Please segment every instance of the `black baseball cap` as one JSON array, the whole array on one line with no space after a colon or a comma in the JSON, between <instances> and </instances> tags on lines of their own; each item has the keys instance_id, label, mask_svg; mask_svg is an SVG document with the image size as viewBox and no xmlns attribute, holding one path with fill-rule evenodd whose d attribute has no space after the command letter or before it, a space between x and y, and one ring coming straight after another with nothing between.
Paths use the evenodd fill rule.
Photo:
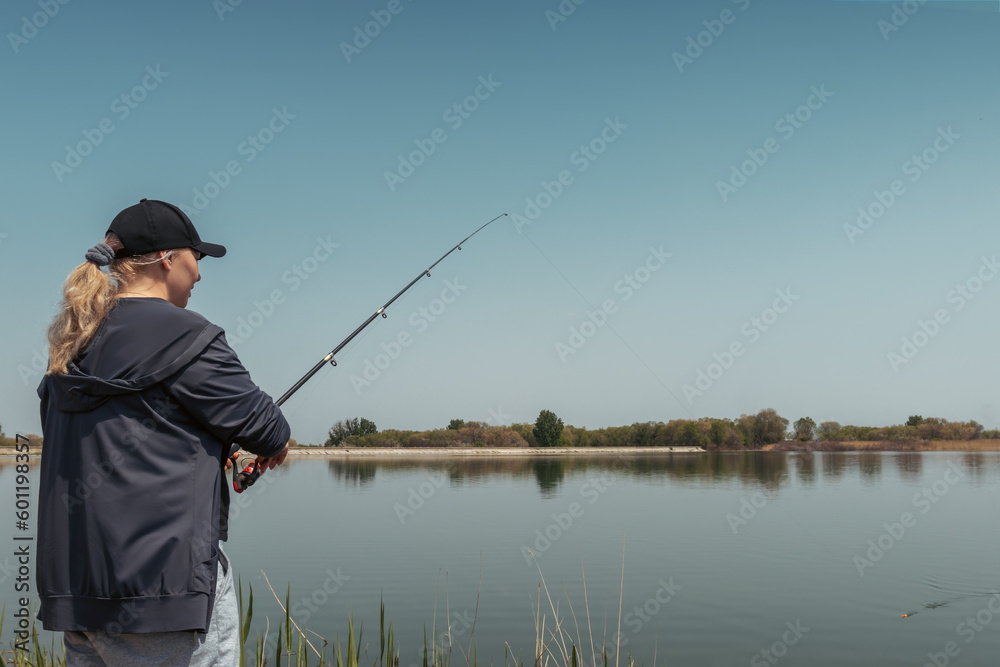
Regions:
<instances>
[{"instance_id":1,"label":"black baseball cap","mask_svg":"<svg viewBox=\"0 0 1000 667\"><path fill-rule=\"evenodd\" d=\"M114 218L108 231L115 234L122 243L124 247L116 252L116 257L129 257L155 251L179 248L191 248L205 255L215 257L223 257L227 249L221 245L202 242L192 222L180 208L166 202L144 198L137 204L124 209Z\"/></svg>"}]
</instances>

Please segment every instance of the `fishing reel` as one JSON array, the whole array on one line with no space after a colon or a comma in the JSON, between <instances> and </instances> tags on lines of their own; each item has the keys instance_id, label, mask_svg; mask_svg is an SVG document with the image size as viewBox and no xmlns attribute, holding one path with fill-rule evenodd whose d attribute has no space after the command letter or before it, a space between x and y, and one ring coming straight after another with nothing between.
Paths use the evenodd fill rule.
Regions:
<instances>
[{"instance_id":1,"label":"fishing reel","mask_svg":"<svg viewBox=\"0 0 1000 667\"><path fill-rule=\"evenodd\" d=\"M231 457L233 464L233 487L236 493L242 493L257 481L264 471L254 460L240 472L238 462L238 453L234 453Z\"/></svg>"}]
</instances>

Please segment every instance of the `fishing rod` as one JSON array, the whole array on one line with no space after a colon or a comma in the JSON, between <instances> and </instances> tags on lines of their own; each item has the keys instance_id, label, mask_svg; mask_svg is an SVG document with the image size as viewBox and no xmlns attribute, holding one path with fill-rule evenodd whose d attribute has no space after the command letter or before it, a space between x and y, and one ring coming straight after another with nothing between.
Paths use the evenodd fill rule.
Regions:
<instances>
[{"instance_id":1,"label":"fishing rod","mask_svg":"<svg viewBox=\"0 0 1000 667\"><path fill-rule=\"evenodd\" d=\"M498 219L509 214L503 213L484 224L466 237L438 259L426 269L422 271L387 302L379 308L346 338L320 360L286 392L274 403L279 407L283 404L327 363L333 366L337 366L336 355L379 316L387 319L386 309L390 306L422 278L430 276L433 269L455 250L461 250L462 245L480 231ZM233 486L237 493L241 493L255 482L263 472L255 462L249 465L241 472L234 472ZM232 458L235 467L237 453L233 453Z\"/></svg>"}]
</instances>

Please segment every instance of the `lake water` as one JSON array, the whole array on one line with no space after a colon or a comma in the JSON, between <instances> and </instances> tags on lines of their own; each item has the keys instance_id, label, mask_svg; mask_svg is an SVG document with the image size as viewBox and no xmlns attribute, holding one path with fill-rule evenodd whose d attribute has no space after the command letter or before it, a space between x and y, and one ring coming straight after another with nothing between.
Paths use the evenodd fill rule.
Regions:
<instances>
[{"instance_id":1,"label":"lake water","mask_svg":"<svg viewBox=\"0 0 1000 667\"><path fill-rule=\"evenodd\" d=\"M369 661L378 657L378 613L380 596L395 627L403 667L420 664L423 633L451 625L453 665L464 664L470 633L481 664L502 664L506 645L531 665L535 643L540 575L567 633L581 637L585 659L607 638L613 662L621 596L622 665L628 651L644 665L683 665L996 665L1000 654L1000 492L1000 453L757 453L539 459L477 458L459 460L295 460L267 474L234 505L228 552L245 585L254 584L255 630L262 632L270 615L272 631L281 614L260 572L265 572L282 599L290 582L293 618L325 638L346 637L348 613L363 626ZM13 468L0 467L0 498L13 509ZM0 568L0 598L6 601L9 624L14 578ZM548 633L556 624L544 589L540 609ZM12 545L13 516L0 523L0 539Z\"/></svg>"}]
</instances>

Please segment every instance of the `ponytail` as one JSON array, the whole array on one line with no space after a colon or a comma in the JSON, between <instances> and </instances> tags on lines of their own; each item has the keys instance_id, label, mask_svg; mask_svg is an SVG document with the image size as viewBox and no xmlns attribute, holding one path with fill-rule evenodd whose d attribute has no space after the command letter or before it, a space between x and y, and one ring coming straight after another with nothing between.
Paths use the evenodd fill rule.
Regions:
<instances>
[{"instance_id":1,"label":"ponytail","mask_svg":"<svg viewBox=\"0 0 1000 667\"><path fill-rule=\"evenodd\" d=\"M66 373L70 362L74 360L91 340L112 309L119 294L125 291L129 283L141 274L145 266L158 262L163 258L159 251L144 255L113 259L110 263L108 273L103 272L97 262L89 260L76 267L67 278L63 287L63 298L59 311L48 328L49 354L48 373ZM124 247L116 235L110 232L104 241L115 252Z\"/></svg>"}]
</instances>

